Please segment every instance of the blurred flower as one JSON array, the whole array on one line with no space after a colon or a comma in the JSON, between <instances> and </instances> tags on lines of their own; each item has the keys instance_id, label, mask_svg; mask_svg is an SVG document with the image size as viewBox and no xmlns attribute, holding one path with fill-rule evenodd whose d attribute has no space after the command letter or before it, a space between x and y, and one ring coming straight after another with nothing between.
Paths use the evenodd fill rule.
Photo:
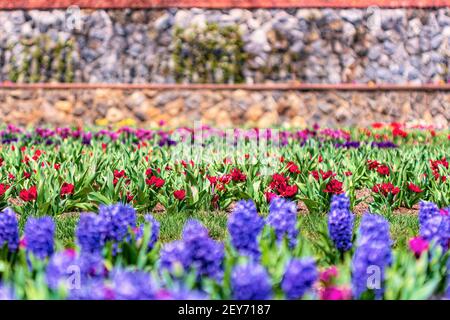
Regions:
<instances>
[{"instance_id":1,"label":"blurred flower","mask_svg":"<svg viewBox=\"0 0 450 320\"><path fill-rule=\"evenodd\" d=\"M353 229L354 217L353 213L349 210L349 198L345 195L333 195L331 209L328 215L328 231L331 239L335 245L338 250L342 252L350 250L352 247Z\"/></svg>"},{"instance_id":2,"label":"blurred flower","mask_svg":"<svg viewBox=\"0 0 450 320\"><path fill-rule=\"evenodd\" d=\"M424 191L420 188L420 187L416 185L411 182L408 185L408 189L413 192L416 193L420 193Z\"/></svg>"},{"instance_id":3,"label":"blurred flower","mask_svg":"<svg viewBox=\"0 0 450 320\"><path fill-rule=\"evenodd\" d=\"M303 259L292 259L287 266L281 283L281 287L285 294L288 299L300 299L307 291L311 289L318 278L318 272L314 260L310 258Z\"/></svg>"},{"instance_id":4,"label":"blurred flower","mask_svg":"<svg viewBox=\"0 0 450 320\"><path fill-rule=\"evenodd\" d=\"M145 224L141 225L138 229L136 236L137 241L141 240L144 235L144 226L148 224L150 224L150 236L148 244L148 251L151 251L154 247L156 243L158 240L160 232L160 224L151 214L147 214L146 216L145 214Z\"/></svg>"},{"instance_id":5,"label":"blurred flower","mask_svg":"<svg viewBox=\"0 0 450 320\"><path fill-rule=\"evenodd\" d=\"M25 235L26 249L28 253L32 253L36 258L40 259L44 259L52 255L54 251L54 241L55 225L51 217L46 216L46 217L37 218L31 217L27 220L24 231Z\"/></svg>"},{"instance_id":6,"label":"blurred flower","mask_svg":"<svg viewBox=\"0 0 450 320\"><path fill-rule=\"evenodd\" d=\"M350 300L351 298L351 290L347 288L343 287L335 287L331 286L333 287L329 287L323 288L320 292L320 299L323 300Z\"/></svg>"},{"instance_id":7,"label":"blurred flower","mask_svg":"<svg viewBox=\"0 0 450 320\"><path fill-rule=\"evenodd\" d=\"M191 219L186 222L183 231L183 241L188 252L189 267L195 269L199 276L206 276L217 279L221 279L223 271L224 248L222 243L217 242L209 238L208 231L198 220Z\"/></svg>"},{"instance_id":8,"label":"blurred flower","mask_svg":"<svg viewBox=\"0 0 450 320\"><path fill-rule=\"evenodd\" d=\"M260 217L252 200L241 200L236 205L228 220L228 231L230 235L232 245L237 249L240 254L248 255L254 258L259 258L260 252L258 245L258 237L264 226L264 220Z\"/></svg>"},{"instance_id":9,"label":"blurred flower","mask_svg":"<svg viewBox=\"0 0 450 320\"><path fill-rule=\"evenodd\" d=\"M16 251L19 246L19 234L18 223L17 218L15 213L12 209L8 208L1 212L0 213L0 251L6 244L10 251Z\"/></svg>"},{"instance_id":10,"label":"blurred flower","mask_svg":"<svg viewBox=\"0 0 450 320\"><path fill-rule=\"evenodd\" d=\"M429 218L424 223L420 228L420 235L422 238L430 243L434 241L441 246L445 250L447 250L449 246L450 236L450 216L440 215Z\"/></svg>"},{"instance_id":11,"label":"blurred flower","mask_svg":"<svg viewBox=\"0 0 450 320\"><path fill-rule=\"evenodd\" d=\"M190 290L186 289L181 286L179 286L175 288L170 290L164 289L159 289L155 294L155 300L207 300L208 298L207 294L203 292L194 290Z\"/></svg>"},{"instance_id":12,"label":"blurred flower","mask_svg":"<svg viewBox=\"0 0 450 320\"><path fill-rule=\"evenodd\" d=\"M0 197L2 197L6 192L9 188L9 186L4 184L0 184Z\"/></svg>"},{"instance_id":13,"label":"blurred flower","mask_svg":"<svg viewBox=\"0 0 450 320\"><path fill-rule=\"evenodd\" d=\"M107 235L107 226L103 218L98 215L94 213L82 213L80 217L76 230L76 235L77 241L83 252L96 253L101 252L105 244L106 239Z\"/></svg>"},{"instance_id":14,"label":"blurred flower","mask_svg":"<svg viewBox=\"0 0 450 320\"><path fill-rule=\"evenodd\" d=\"M387 182L389 183L376 184L372 189L373 192L383 194L381 195L387 196L390 194L395 195L399 193L400 191L400 189L399 188L394 186L391 182Z\"/></svg>"},{"instance_id":15,"label":"blurred flower","mask_svg":"<svg viewBox=\"0 0 450 320\"><path fill-rule=\"evenodd\" d=\"M82 144L85 145L90 145L91 143L92 137L92 133L90 132L84 132L82 135Z\"/></svg>"},{"instance_id":16,"label":"blurred flower","mask_svg":"<svg viewBox=\"0 0 450 320\"><path fill-rule=\"evenodd\" d=\"M297 208L295 203L281 198L276 198L271 201L269 208L269 214L267 218L267 222L275 231L278 240L281 241L282 238L286 236L289 241L290 246L293 247L297 244L297 236L299 232L296 226L297 222Z\"/></svg>"},{"instance_id":17,"label":"blurred flower","mask_svg":"<svg viewBox=\"0 0 450 320\"><path fill-rule=\"evenodd\" d=\"M177 269L181 268L182 269L187 269L189 264L189 252L186 247L184 242L181 240L177 240L168 243L163 246L160 253L160 266L161 270L166 270L172 273L176 273Z\"/></svg>"},{"instance_id":18,"label":"blurred flower","mask_svg":"<svg viewBox=\"0 0 450 320\"><path fill-rule=\"evenodd\" d=\"M173 192L174 197L178 200L181 201L185 199L186 195L186 191L184 190L177 190Z\"/></svg>"},{"instance_id":19,"label":"blurred flower","mask_svg":"<svg viewBox=\"0 0 450 320\"><path fill-rule=\"evenodd\" d=\"M1 283L0 284L0 301L15 300L15 295L13 289L8 286L6 286Z\"/></svg>"},{"instance_id":20,"label":"blurred flower","mask_svg":"<svg viewBox=\"0 0 450 320\"><path fill-rule=\"evenodd\" d=\"M339 181L336 179L331 179L327 184L325 189L323 191L326 193L338 194L342 194L344 192L343 187L343 183Z\"/></svg>"},{"instance_id":21,"label":"blurred flower","mask_svg":"<svg viewBox=\"0 0 450 320\"><path fill-rule=\"evenodd\" d=\"M114 204L116 205L100 206L99 210L99 214L101 218L105 221L106 225L106 241L112 241L118 243L124 241L131 234L128 232L136 227L136 214L135 210L131 206L122 204Z\"/></svg>"},{"instance_id":22,"label":"blurred flower","mask_svg":"<svg viewBox=\"0 0 450 320\"><path fill-rule=\"evenodd\" d=\"M28 202L33 201L37 199L37 190L35 186L33 186L28 189L24 189L20 191L19 196L23 201Z\"/></svg>"},{"instance_id":23,"label":"blurred flower","mask_svg":"<svg viewBox=\"0 0 450 320\"><path fill-rule=\"evenodd\" d=\"M359 230L358 243L352 262L352 286L353 296L358 299L366 292L372 290L377 299L381 299L384 292L383 284L384 285L385 270L392 263L391 242L389 231L389 224L387 220L381 216L367 213L363 216Z\"/></svg>"},{"instance_id":24,"label":"blurred flower","mask_svg":"<svg viewBox=\"0 0 450 320\"><path fill-rule=\"evenodd\" d=\"M114 298L117 300L152 300L155 296L156 286L153 280L149 274L145 272L141 271L136 271L114 270L112 277L112 290L114 294Z\"/></svg>"},{"instance_id":25,"label":"blurred flower","mask_svg":"<svg viewBox=\"0 0 450 320\"><path fill-rule=\"evenodd\" d=\"M388 176L390 175L390 171L389 167L385 165L382 165L376 168L377 172L381 175Z\"/></svg>"},{"instance_id":26,"label":"blurred flower","mask_svg":"<svg viewBox=\"0 0 450 320\"><path fill-rule=\"evenodd\" d=\"M339 273L337 267L335 266L331 266L320 272L319 280L323 282L326 285L328 285L333 279L337 277Z\"/></svg>"},{"instance_id":27,"label":"blurred flower","mask_svg":"<svg viewBox=\"0 0 450 320\"><path fill-rule=\"evenodd\" d=\"M237 182L242 182L246 181L247 178L245 174L244 174L237 168L233 168L230 172L231 177L232 181Z\"/></svg>"},{"instance_id":28,"label":"blurred flower","mask_svg":"<svg viewBox=\"0 0 450 320\"><path fill-rule=\"evenodd\" d=\"M419 226L422 227L427 220L440 214L440 211L437 205L431 202L423 201L421 201L419 205L419 212L418 216L419 220Z\"/></svg>"},{"instance_id":29,"label":"blurred flower","mask_svg":"<svg viewBox=\"0 0 450 320\"><path fill-rule=\"evenodd\" d=\"M249 264L234 266L231 277L231 286L233 298L237 300L269 300L272 296L272 288L270 278L266 270L261 265L252 263L247 263Z\"/></svg>"},{"instance_id":30,"label":"blurred flower","mask_svg":"<svg viewBox=\"0 0 450 320\"><path fill-rule=\"evenodd\" d=\"M409 247L411 251L415 254L416 258L420 258L420 257L422 253L427 251L429 247L429 243L421 237L415 237L409 240Z\"/></svg>"},{"instance_id":31,"label":"blurred flower","mask_svg":"<svg viewBox=\"0 0 450 320\"><path fill-rule=\"evenodd\" d=\"M70 195L74 193L74 189L75 189L74 185L66 182L64 182L61 187L60 194L61 198L62 197L66 195Z\"/></svg>"},{"instance_id":32,"label":"blurred flower","mask_svg":"<svg viewBox=\"0 0 450 320\"><path fill-rule=\"evenodd\" d=\"M145 180L146 184L150 186L152 186L156 188L160 188L165 184L165 180L162 179L155 176L151 176L150 178Z\"/></svg>"}]
</instances>

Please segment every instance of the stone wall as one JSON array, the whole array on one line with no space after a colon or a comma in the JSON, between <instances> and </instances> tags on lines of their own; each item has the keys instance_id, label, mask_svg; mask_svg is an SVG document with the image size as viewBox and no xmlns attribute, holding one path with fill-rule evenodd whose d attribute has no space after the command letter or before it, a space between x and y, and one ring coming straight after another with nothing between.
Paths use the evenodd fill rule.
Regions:
<instances>
[{"instance_id":1,"label":"stone wall","mask_svg":"<svg viewBox=\"0 0 450 320\"><path fill-rule=\"evenodd\" d=\"M251 10L241 9L213 10L209 9L103 10L81 10L80 14L63 10L0 11L0 81L21 81L30 82L49 81L127 83L174 83L177 72L173 58L175 40L174 31L177 26L185 30L191 27L214 23L222 27L231 25L239 27L243 42L243 49L247 56L242 68L244 82L251 83L296 81L308 83L445 83L450 81L450 7L430 9L258 9ZM29 43L43 35L49 37L50 45L68 44L69 50L53 50L50 59L44 60L46 56L39 53L46 50ZM182 83L196 80L181 79ZM57 73L57 80L49 75Z\"/></svg>"},{"instance_id":2,"label":"stone wall","mask_svg":"<svg viewBox=\"0 0 450 320\"><path fill-rule=\"evenodd\" d=\"M193 125L194 120L222 127L230 127L234 125L245 125L263 127L278 125L287 125L302 127L316 123L329 126L368 125L374 122L399 122L431 124L447 128L450 124L450 91L309 91L287 90L168 90L94 89L62 90L32 90L0 89L0 124L13 123L19 125L80 125L137 124L143 126L155 126L162 121L172 126L185 125Z\"/></svg>"}]
</instances>

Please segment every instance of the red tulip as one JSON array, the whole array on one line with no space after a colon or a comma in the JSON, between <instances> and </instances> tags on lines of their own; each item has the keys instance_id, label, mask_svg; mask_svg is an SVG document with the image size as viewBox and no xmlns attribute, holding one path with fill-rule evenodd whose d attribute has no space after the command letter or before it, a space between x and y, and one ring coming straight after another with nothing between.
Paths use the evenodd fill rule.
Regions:
<instances>
[{"instance_id":1,"label":"red tulip","mask_svg":"<svg viewBox=\"0 0 450 320\"><path fill-rule=\"evenodd\" d=\"M21 190L19 194L19 196L23 201L28 202L36 200L37 196L37 190L35 186L33 186L28 189L29 190L25 189Z\"/></svg>"},{"instance_id":2,"label":"red tulip","mask_svg":"<svg viewBox=\"0 0 450 320\"><path fill-rule=\"evenodd\" d=\"M4 195L9 188L9 186L4 184L0 184L0 197Z\"/></svg>"},{"instance_id":3,"label":"red tulip","mask_svg":"<svg viewBox=\"0 0 450 320\"><path fill-rule=\"evenodd\" d=\"M341 194L344 192L343 187L343 183L335 179L332 179L332 180L328 182L324 191L326 193Z\"/></svg>"},{"instance_id":4,"label":"red tulip","mask_svg":"<svg viewBox=\"0 0 450 320\"><path fill-rule=\"evenodd\" d=\"M385 165L382 165L377 168L377 171L379 174L388 176L390 175L390 171L389 167Z\"/></svg>"},{"instance_id":5,"label":"red tulip","mask_svg":"<svg viewBox=\"0 0 450 320\"><path fill-rule=\"evenodd\" d=\"M71 184L64 182L61 187L61 189L60 193L61 197L62 197L66 195L70 195L74 193L74 190L75 188L73 184Z\"/></svg>"},{"instance_id":6,"label":"red tulip","mask_svg":"<svg viewBox=\"0 0 450 320\"><path fill-rule=\"evenodd\" d=\"M420 193L424 191L418 186L412 183L409 183L408 188L411 191L415 193Z\"/></svg>"},{"instance_id":7,"label":"red tulip","mask_svg":"<svg viewBox=\"0 0 450 320\"><path fill-rule=\"evenodd\" d=\"M177 190L173 192L174 197L178 200L181 201L185 199L186 195L186 191L184 190Z\"/></svg>"}]
</instances>

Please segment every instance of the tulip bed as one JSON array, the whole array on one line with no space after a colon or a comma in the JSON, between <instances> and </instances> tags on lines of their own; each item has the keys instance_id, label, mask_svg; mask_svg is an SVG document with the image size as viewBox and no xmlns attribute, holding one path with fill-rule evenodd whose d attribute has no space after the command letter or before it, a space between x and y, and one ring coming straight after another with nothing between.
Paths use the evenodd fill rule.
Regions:
<instances>
[{"instance_id":1,"label":"tulip bed","mask_svg":"<svg viewBox=\"0 0 450 320\"><path fill-rule=\"evenodd\" d=\"M208 127L146 130L130 128L85 130L77 128L40 128L25 130L12 126L0 129L0 298L13 299L429 299L446 297L450 231L450 170L449 166L450 132L429 128L377 123L370 128L332 129L315 127L303 130L266 129L237 129L224 131Z\"/></svg>"}]
</instances>

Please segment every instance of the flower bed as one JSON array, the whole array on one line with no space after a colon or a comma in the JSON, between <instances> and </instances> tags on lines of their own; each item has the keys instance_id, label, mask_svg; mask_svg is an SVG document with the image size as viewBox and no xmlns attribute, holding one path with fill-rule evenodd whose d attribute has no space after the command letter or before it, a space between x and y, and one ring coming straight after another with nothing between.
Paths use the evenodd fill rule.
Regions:
<instances>
[{"instance_id":1,"label":"flower bed","mask_svg":"<svg viewBox=\"0 0 450 320\"><path fill-rule=\"evenodd\" d=\"M369 128L343 130L316 127L300 131L236 129L225 131L207 127L145 130L128 128L92 130L66 128L23 130L10 125L0 132L0 238L2 267L0 297L18 299L174 299L193 298L216 299L425 299L445 296L450 228L449 214L450 190L448 155L450 144L449 131L436 131L431 128L408 128L396 123L386 125L378 123Z\"/></svg>"}]
</instances>

